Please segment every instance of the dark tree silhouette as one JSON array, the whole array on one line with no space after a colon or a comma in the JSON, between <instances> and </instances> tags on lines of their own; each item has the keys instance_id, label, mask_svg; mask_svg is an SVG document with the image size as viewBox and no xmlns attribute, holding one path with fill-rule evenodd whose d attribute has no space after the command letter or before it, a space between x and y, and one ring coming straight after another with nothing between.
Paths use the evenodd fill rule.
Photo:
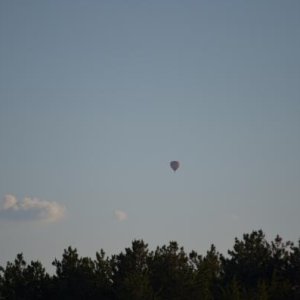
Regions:
<instances>
[{"instance_id":1,"label":"dark tree silhouette","mask_svg":"<svg viewBox=\"0 0 300 300\"><path fill-rule=\"evenodd\" d=\"M174 241L150 251L147 244L142 240L134 240L130 248L125 248L124 252L107 258L103 249L96 253L95 259L87 257L80 257L76 249L69 247L64 250L61 260L55 259L53 263L56 269L55 275L50 276L39 261L32 261L27 265L22 253L18 254L13 262L7 262L6 267L0 266L0 299L11 300L66 299L136 300L183 300L187 299L204 300L300 300L300 239L296 246L291 242L283 242L282 238L278 236L271 242L267 241L262 229L243 235L242 239L236 238L233 247L226 256L218 253L213 244L203 257L193 250L188 254Z\"/></svg>"},{"instance_id":2,"label":"dark tree silhouette","mask_svg":"<svg viewBox=\"0 0 300 300\"><path fill-rule=\"evenodd\" d=\"M50 282L50 277L46 274L45 270L40 262L36 261L32 261L28 266L23 257L22 252L16 256L14 263L8 262L5 268L1 267L1 272L0 295L2 299L46 299L44 296Z\"/></svg>"}]
</instances>

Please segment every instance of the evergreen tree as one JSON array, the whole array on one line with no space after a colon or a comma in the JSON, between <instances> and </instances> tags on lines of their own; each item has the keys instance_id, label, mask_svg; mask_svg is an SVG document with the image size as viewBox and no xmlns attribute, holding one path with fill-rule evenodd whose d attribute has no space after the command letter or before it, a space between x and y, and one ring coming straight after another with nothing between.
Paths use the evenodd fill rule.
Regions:
<instances>
[{"instance_id":1,"label":"evergreen tree","mask_svg":"<svg viewBox=\"0 0 300 300\"><path fill-rule=\"evenodd\" d=\"M104 299L110 299L111 290L110 289L109 279L107 277L109 273L108 266L104 259L104 252L102 251L97 254L96 261L94 261L90 258L86 257L79 257L76 249L72 249L72 247L68 247L68 249L64 251L62 261L55 260L53 264L56 268L56 274L53 279L55 287L54 293L55 295L55 299L97 299L101 296Z\"/></svg>"},{"instance_id":2,"label":"evergreen tree","mask_svg":"<svg viewBox=\"0 0 300 300\"><path fill-rule=\"evenodd\" d=\"M269 300L270 298L269 299L268 289L267 285L265 281L261 281L258 283L257 290L257 300Z\"/></svg>"},{"instance_id":3,"label":"evergreen tree","mask_svg":"<svg viewBox=\"0 0 300 300\"><path fill-rule=\"evenodd\" d=\"M156 299L168 299L179 300L190 299L193 289L193 273L187 256L183 248L179 248L177 242L171 241L168 246L157 247L156 251L152 254L150 262L151 282Z\"/></svg>"},{"instance_id":4,"label":"evergreen tree","mask_svg":"<svg viewBox=\"0 0 300 300\"><path fill-rule=\"evenodd\" d=\"M200 256L195 251L191 252L189 256L191 265L192 265L194 277L194 285L193 298L198 299L209 300L214 299L214 294L216 293L217 285L219 279L220 271L220 261L219 254L216 250L215 246L211 244L211 248L207 252L205 257Z\"/></svg>"},{"instance_id":5,"label":"evergreen tree","mask_svg":"<svg viewBox=\"0 0 300 300\"><path fill-rule=\"evenodd\" d=\"M46 293L49 282L49 277L46 273L40 262L36 261L32 261L30 265L27 264L23 257L22 253L17 254L16 258L13 263L9 262L7 263L6 268L1 267L1 273L2 273L0 286L1 290L0 294L2 298L7 300L22 299L31 299L33 300L44 299L48 298Z\"/></svg>"},{"instance_id":6,"label":"evergreen tree","mask_svg":"<svg viewBox=\"0 0 300 300\"><path fill-rule=\"evenodd\" d=\"M258 281L267 279L271 277L271 249L269 243L265 239L265 234L260 230L258 231L254 231L250 234L243 234L243 240L235 239L235 243L232 250L227 251L230 257L228 258L221 256L224 284L231 282L235 277L238 282L244 283L243 284L248 291L257 287Z\"/></svg>"},{"instance_id":7,"label":"evergreen tree","mask_svg":"<svg viewBox=\"0 0 300 300\"><path fill-rule=\"evenodd\" d=\"M137 300L141 299L148 300L153 299L153 292L151 287L149 278L148 257L148 245L141 240L136 240L132 242L132 248L126 248L125 253L121 253L118 255L113 256L111 261L112 267L112 276L113 286L115 293L117 299L128 300Z\"/></svg>"},{"instance_id":8,"label":"evergreen tree","mask_svg":"<svg viewBox=\"0 0 300 300\"><path fill-rule=\"evenodd\" d=\"M96 252L96 258L80 257L76 249L69 247L64 250L61 260L54 259L53 265L57 268L55 275L49 276L40 262L36 261L27 264L22 253L17 255L15 261L7 263L5 267L0 266L0 300L36 300L69 299L76 300L80 299L125 300L183 300L187 299L206 300L300 300L300 240L297 246L290 242L283 242L282 238L278 236L270 243L266 241L264 233L260 230L244 235L242 240L236 238L232 250L228 251L228 257L219 254L213 244L204 257L193 251L188 254L175 241L149 252L148 245L141 240L134 240L130 248L125 248L125 252L107 258L103 250Z\"/></svg>"}]
</instances>

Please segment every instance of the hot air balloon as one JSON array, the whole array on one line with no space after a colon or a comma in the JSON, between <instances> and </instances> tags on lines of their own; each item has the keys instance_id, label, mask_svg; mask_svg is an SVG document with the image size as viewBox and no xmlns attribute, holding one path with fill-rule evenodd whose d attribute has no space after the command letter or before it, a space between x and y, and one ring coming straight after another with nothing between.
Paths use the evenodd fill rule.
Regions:
<instances>
[{"instance_id":1,"label":"hot air balloon","mask_svg":"<svg viewBox=\"0 0 300 300\"><path fill-rule=\"evenodd\" d=\"M170 164L170 166L174 172L178 169L180 165L179 161L171 161Z\"/></svg>"}]
</instances>

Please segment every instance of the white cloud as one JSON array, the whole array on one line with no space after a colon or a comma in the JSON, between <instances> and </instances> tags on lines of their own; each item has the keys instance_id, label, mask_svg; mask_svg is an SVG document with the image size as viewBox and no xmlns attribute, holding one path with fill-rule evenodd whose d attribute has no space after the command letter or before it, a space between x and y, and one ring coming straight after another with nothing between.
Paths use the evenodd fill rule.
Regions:
<instances>
[{"instance_id":1,"label":"white cloud","mask_svg":"<svg viewBox=\"0 0 300 300\"><path fill-rule=\"evenodd\" d=\"M2 205L4 210L10 209L14 209L16 210L18 209L17 200L15 196L8 194L6 196L5 194L3 201L3 205Z\"/></svg>"},{"instance_id":2,"label":"white cloud","mask_svg":"<svg viewBox=\"0 0 300 300\"><path fill-rule=\"evenodd\" d=\"M115 214L116 219L121 222L121 221L125 221L128 217L126 212L119 210L115 210L114 214Z\"/></svg>"},{"instance_id":3,"label":"white cloud","mask_svg":"<svg viewBox=\"0 0 300 300\"><path fill-rule=\"evenodd\" d=\"M0 206L0 217L8 219L19 220L39 220L43 221L52 222L58 221L65 216L65 207L61 205L56 202L51 202L34 198L26 197L20 201L13 195L7 194L9 195L5 195L1 205Z\"/></svg>"}]
</instances>

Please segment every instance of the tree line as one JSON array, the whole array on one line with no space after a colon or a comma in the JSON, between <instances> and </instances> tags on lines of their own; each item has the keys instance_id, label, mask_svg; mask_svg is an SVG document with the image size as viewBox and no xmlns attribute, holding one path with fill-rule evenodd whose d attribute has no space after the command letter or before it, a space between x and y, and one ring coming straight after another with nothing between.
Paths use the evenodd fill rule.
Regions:
<instances>
[{"instance_id":1,"label":"tree line","mask_svg":"<svg viewBox=\"0 0 300 300\"><path fill-rule=\"evenodd\" d=\"M32 261L27 265L22 253L18 254L13 262L7 262L6 266L0 266L0 299L14 300L61 299L67 300L86 299L121 300L213 300L300 300L300 239L296 245L290 241L284 242L280 236L268 243L262 230L258 230L243 235L242 239L236 238L232 249L224 256L217 251L213 244L204 256L194 251L188 253L174 241L150 251L147 244L142 240L134 240L130 247L118 254L108 257L103 250L96 252L95 258L79 256L77 249L70 247L64 250L62 258L52 261L55 268L55 275L49 275L39 261Z\"/></svg>"}]
</instances>

